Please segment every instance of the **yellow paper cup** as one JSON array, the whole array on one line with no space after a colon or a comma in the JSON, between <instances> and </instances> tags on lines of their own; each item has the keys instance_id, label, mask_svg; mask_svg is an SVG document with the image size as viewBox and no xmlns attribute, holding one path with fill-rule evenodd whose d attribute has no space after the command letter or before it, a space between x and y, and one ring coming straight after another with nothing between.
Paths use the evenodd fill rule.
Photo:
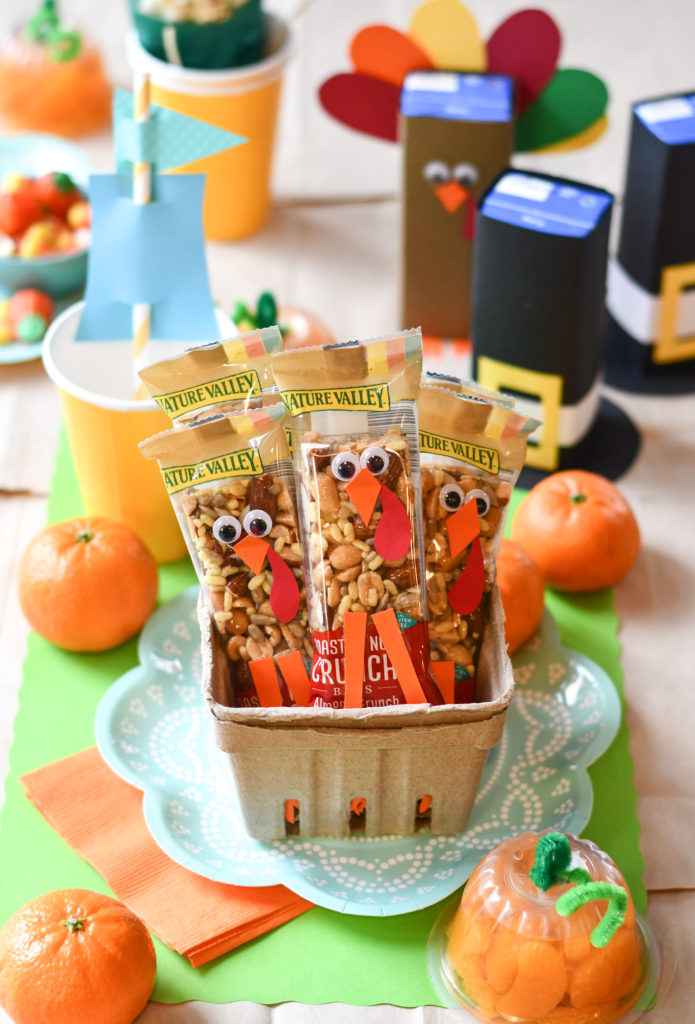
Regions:
<instances>
[{"instance_id":1,"label":"yellow paper cup","mask_svg":"<svg viewBox=\"0 0 695 1024\"><path fill-rule=\"evenodd\" d=\"M171 562L186 555L186 545L156 462L144 458L138 448L139 441L172 426L169 417L152 401L139 401L123 397L133 393L132 349L128 342L76 342L75 338L84 303L77 303L66 310L52 322L45 336L42 355L46 371L58 388L70 446L86 512L90 515L101 515L125 524L139 535L159 563ZM220 338L237 334L235 327L219 312ZM162 356L172 355L170 348Z\"/></svg>"},{"instance_id":2,"label":"yellow paper cup","mask_svg":"<svg viewBox=\"0 0 695 1024\"><path fill-rule=\"evenodd\" d=\"M277 117L283 73L292 50L292 39L286 25L276 17L266 14L266 57L257 63L222 71L194 70L159 60L146 51L133 32L128 39L128 55L133 71L150 75L152 102L242 136L247 139L246 143L177 168L175 172L206 174L203 217L205 237L213 240L232 241L252 235L264 225L270 213L270 183Z\"/></svg>"}]
</instances>

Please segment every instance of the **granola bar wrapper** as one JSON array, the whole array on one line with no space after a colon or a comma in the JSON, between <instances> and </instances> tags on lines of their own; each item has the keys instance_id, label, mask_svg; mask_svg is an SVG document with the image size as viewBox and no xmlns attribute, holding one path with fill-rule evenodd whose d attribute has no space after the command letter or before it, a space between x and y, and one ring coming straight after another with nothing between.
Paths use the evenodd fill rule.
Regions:
<instances>
[{"instance_id":1,"label":"granola bar wrapper","mask_svg":"<svg viewBox=\"0 0 695 1024\"><path fill-rule=\"evenodd\" d=\"M496 559L511 493L525 460L528 436L540 424L514 410L513 399L480 388L474 383L427 374L423 380L418 400L424 542L432 670L446 703L466 703L476 700L475 679L478 658L489 615L489 598L496 572Z\"/></svg>"},{"instance_id":2,"label":"granola bar wrapper","mask_svg":"<svg viewBox=\"0 0 695 1024\"><path fill-rule=\"evenodd\" d=\"M278 327L274 326L250 331L230 339L189 349L179 356L158 362L140 370L139 375L150 395L171 419L176 428L228 413L243 413L262 405L261 396L275 394L274 402L278 400L278 391L272 371L272 354L283 349L282 335Z\"/></svg>"},{"instance_id":3,"label":"granola bar wrapper","mask_svg":"<svg viewBox=\"0 0 695 1024\"><path fill-rule=\"evenodd\" d=\"M224 416L182 429L172 429L140 443L144 456L157 459L230 666L231 691L225 695L229 706L248 707L309 704L309 680L307 672L311 650L296 510L293 468L288 448L284 407L280 403L239 416Z\"/></svg>"},{"instance_id":4,"label":"granola bar wrapper","mask_svg":"<svg viewBox=\"0 0 695 1024\"><path fill-rule=\"evenodd\" d=\"M292 425L292 442L297 478L298 509L304 546L307 601L314 653L311 669L311 705L335 708L377 707L408 703L442 703L430 672L419 493L419 464L416 405L422 366L422 345L419 330L373 341L284 352L274 357L274 373Z\"/></svg>"}]
</instances>

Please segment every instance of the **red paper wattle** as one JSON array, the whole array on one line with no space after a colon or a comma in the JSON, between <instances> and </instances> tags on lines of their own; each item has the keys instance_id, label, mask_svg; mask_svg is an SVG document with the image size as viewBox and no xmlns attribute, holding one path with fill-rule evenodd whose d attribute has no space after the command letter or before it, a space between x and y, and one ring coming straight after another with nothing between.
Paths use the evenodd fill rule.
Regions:
<instances>
[{"instance_id":1,"label":"red paper wattle","mask_svg":"<svg viewBox=\"0 0 695 1024\"><path fill-rule=\"evenodd\" d=\"M462 227L462 236L468 240L473 240L475 233L475 215L476 213L475 200L470 198L466 205L465 215Z\"/></svg>"},{"instance_id":2,"label":"red paper wattle","mask_svg":"<svg viewBox=\"0 0 695 1024\"><path fill-rule=\"evenodd\" d=\"M456 581L448 592L448 602L451 608L459 615L471 614L478 606L482 600L484 581L484 562L482 548L479 535L473 540L467 563Z\"/></svg>"},{"instance_id":3,"label":"red paper wattle","mask_svg":"<svg viewBox=\"0 0 695 1024\"><path fill-rule=\"evenodd\" d=\"M273 575L273 580L269 597L270 604L274 614L279 621L284 623L292 621L296 617L299 606L299 589L297 581L292 571L287 564L270 545L269 545L267 555Z\"/></svg>"},{"instance_id":4,"label":"red paper wattle","mask_svg":"<svg viewBox=\"0 0 695 1024\"><path fill-rule=\"evenodd\" d=\"M376 529L374 537L374 547L377 554L388 560L396 560L405 556L410 548L412 536L410 520L403 504L387 487L382 484L379 496L382 504L382 516Z\"/></svg>"}]
</instances>

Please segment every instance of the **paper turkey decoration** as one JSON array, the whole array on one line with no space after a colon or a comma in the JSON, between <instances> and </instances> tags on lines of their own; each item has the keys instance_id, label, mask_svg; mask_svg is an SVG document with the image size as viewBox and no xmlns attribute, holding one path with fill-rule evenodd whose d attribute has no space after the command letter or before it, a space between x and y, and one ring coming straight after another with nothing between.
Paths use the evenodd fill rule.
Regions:
<instances>
[{"instance_id":1,"label":"paper turkey decoration","mask_svg":"<svg viewBox=\"0 0 695 1024\"><path fill-rule=\"evenodd\" d=\"M354 71L333 75L319 88L320 101L325 110L344 125L378 138L402 143L402 229L401 322L420 324L427 344L430 338L467 339L472 331L470 294L473 263L476 201L485 189L510 163L514 151L575 147L593 141L606 127L607 88L593 73L578 69L557 69L562 40L555 21L543 11L528 8L510 16L484 43L471 13L457 0L426 0L414 13L407 35L387 25L370 25L357 32L349 49Z\"/></svg>"},{"instance_id":2,"label":"paper turkey decoration","mask_svg":"<svg viewBox=\"0 0 695 1024\"><path fill-rule=\"evenodd\" d=\"M418 69L481 72L508 76L514 80L516 110L515 151L522 152L551 148L575 148L595 141L605 129L608 94L604 81L584 69L558 67L562 42L559 28L550 15L538 9L524 9L512 14L484 42L473 16L459 0L427 0L414 11L407 33L383 24L368 25L356 33L349 48L353 71L334 74L322 84L318 92L321 105L332 117L350 128L389 141L398 141L398 117L401 89L407 74Z\"/></svg>"}]
</instances>

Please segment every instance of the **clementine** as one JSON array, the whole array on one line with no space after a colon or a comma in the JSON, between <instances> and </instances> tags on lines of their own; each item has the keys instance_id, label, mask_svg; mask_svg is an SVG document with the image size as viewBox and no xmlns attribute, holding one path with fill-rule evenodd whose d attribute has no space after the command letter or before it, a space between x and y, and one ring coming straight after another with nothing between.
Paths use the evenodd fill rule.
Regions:
<instances>
[{"instance_id":1,"label":"clementine","mask_svg":"<svg viewBox=\"0 0 695 1024\"><path fill-rule=\"evenodd\" d=\"M67 889L48 892L27 903L14 914L0 931L0 1004L16 1024L73 1024L77 1019L83 1024L131 1024L148 1002L156 977L156 954L150 934L142 921L123 904L105 895L81 889Z\"/></svg>"},{"instance_id":2,"label":"clementine","mask_svg":"<svg viewBox=\"0 0 695 1024\"><path fill-rule=\"evenodd\" d=\"M534 561L522 547L514 541L503 538L497 558L497 583L505 615L505 635L509 654L515 653L536 631L541 623L544 607L544 576Z\"/></svg>"},{"instance_id":3,"label":"clementine","mask_svg":"<svg viewBox=\"0 0 695 1024\"><path fill-rule=\"evenodd\" d=\"M548 585L558 589L576 592L590 592L614 585L623 578L635 562L641 546L638 524L629 505L613 484L603 476L586 471L568 470L552 474L533 487L520 503L511 526L511 535L534 559L542 572Z\"/></svg>"},{"instance_id":4,"label":"clementine","mask_svg":"<svg viewBox=\"0 0 695 1024\"><path fill-rule=\"evenodd\" d=\"M45 528L30 542L21 559L18 572L19 600L23 613L34 630L57 646L73 651L104 651L125 642L141 629L155 606L158 588L158 574L155 560L141 540L128 526L100 517L85 517L63 521Z\"/></svg>"}]
</instances>

